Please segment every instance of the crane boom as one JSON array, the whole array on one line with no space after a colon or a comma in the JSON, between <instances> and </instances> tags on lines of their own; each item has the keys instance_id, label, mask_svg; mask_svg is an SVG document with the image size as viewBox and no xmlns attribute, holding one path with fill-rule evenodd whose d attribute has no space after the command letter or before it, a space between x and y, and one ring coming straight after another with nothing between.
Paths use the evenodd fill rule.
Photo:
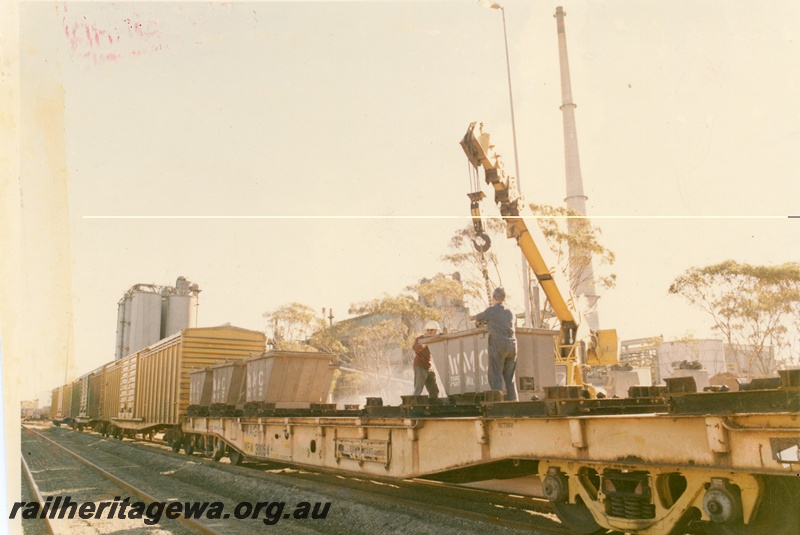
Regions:
<instances>
[{"instance_id":1,"label":"crane boom","mask_svg":"<svg viewBox=\"0 0 800 535\"><path fill-rule=\"evenodd\" d=\"M556 359L568 366L568 384L583 384L579 364L581 359L577 334L579 323L579 315L576 310L572 296L567 297L561 292L560 287L569 288L558 271L551 268L545 257L546 252L537 245L547 243L537 223L527 221L521 210L524 205L514 178L505 174L501 157L495 152L488 133L484 132L482 122L476 130L477 122L472 122L460 143L469 161L476 168L483 167L486 183L492 185L494 192L494 199L506 224L506 237L515 239L560 323L559 341L556 345ZM592 332L587 353L590 362L594 364L610 364L616 362L616 332L612 330ZM472 219L480 218L479 202L485 196L482 192L470 192ZM476 230L480 225L475 223Z\"/></svg>"}]
</instances>

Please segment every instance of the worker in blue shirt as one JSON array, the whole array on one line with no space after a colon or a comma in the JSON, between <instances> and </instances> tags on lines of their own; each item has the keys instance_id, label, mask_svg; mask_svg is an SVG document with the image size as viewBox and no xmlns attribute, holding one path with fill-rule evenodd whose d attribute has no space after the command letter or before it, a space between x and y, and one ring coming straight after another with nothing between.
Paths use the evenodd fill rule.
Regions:
<instances>
[{"instance_id":1,"label":"worker in blue shirt","mask_svg":"<svg viewBox=\"0 0 800 535\"><path fill-rule=\"evenodd\" d=\"M489 357L488 378L491 389L502 391L505 383L506 401L514 401L518 400L515 380L516 358L516 340L514 334L514 315L504 304L506 293L502 287L498 287L493 291L491 304L486 310L476 315L475 319L477 324L486 324L488 328L488 351Z\"/></svg>"}]
</instances>

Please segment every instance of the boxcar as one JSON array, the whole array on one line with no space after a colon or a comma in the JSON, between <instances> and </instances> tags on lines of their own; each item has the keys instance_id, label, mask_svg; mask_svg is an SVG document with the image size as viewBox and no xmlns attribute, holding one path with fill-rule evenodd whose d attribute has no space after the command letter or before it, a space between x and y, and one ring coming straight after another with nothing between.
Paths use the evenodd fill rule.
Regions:
<instances>
[{"instance_id":1,"label":"boxcar","mask_svg":"<svg viewBox=\"0 0 800 535\"><path fill-rule=\"evenodd\" d=\"M229 326L219 327L186 329L107 366L105 370L103 384L102 423L107 424L110 431L118 436L124 433L152 433L178 426L181 415L186 414L190 399L190 373L194 368L205 367L229 361L238 361L264 352L266 345L265 333Z\"/></svg>"}]
</instances>

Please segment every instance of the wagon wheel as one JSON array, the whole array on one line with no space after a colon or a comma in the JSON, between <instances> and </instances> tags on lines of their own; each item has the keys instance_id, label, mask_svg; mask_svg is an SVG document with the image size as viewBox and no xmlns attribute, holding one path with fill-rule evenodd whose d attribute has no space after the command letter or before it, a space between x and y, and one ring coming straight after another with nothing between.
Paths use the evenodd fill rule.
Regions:
<instances>
[{"instance_id":1,"label":"wagon wheel","mask_svg":"<svg viewBox=\"0 0 800 535\"><path fill-rule=\"evenodd\" d=\"M244 457L242 453L237 450L231 448L229 452L229 458L232 465L236 466L241 465Z\"/></svg>"},{"instance_id":2,"label":"wagon wheel","mask_svg":"<svg viewBox=\"0 0 800 535\"><path fill-rule=\"evenodd\" d=\"M800 521L800 508L789 505L795 503L800 492L800 481L795 477L786 476L784 477L764 477L764 491L755 517L751 523L747 525L718 524L707 522L703 523L702 531L703 535L796 535Z\"/></svg>"},{"instance_id":3,"label":"wagon wheel","mask_svg":"<svg viewBox=\"0 0 800 535\"><path fill-rule=\"evenodd\" d=\"M573 504L550 501L550 504L554 509L558 517L569 530L577 535L589 535L602 534L608 531L597 524L588 508L578 496L577 503Z\"/></svg>"},{"instance_id":4,"label":"wagon wheel","mask_svg":"<svg viewBox=\"0 0 800 535\"><path fill-rule=\"evenodd\" d=\"M184 453L189 456L193 455L194 449L193 436L186 436L183 441L183 445Z\"/></svg>"},{"instance_id":5,"label":"wagon wheel","mask_svg":"<svg viewBox=\"0 0 800 535\"><path fill-rule=\"evenodd\" d=\"M173 452L178 453L181 447L183 441L183 437L182 433L178 428L172 435L172 439L171 448Z\"/></svg>"},{"instance_id":6,"label":"wagon wheel","mask_svg":"<svg viewBox=\"0 0 800 535\"><path fill-rule=\"evenodd\" d=\"M220 439L216 439L212 457L212 461L219 461L224 455L226 448L225 442Z\"/></svg>"}]
</instances>

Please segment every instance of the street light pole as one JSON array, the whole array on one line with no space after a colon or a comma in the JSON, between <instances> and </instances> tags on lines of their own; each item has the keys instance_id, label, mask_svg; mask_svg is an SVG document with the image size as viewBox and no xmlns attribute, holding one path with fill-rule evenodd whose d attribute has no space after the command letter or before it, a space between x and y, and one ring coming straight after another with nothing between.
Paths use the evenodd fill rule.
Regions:
<instances>
[{"instance_id":1,"label":"street light pole","mask_svg":"<svg viewBox=\"0 0 800 535\"><path fill-rule=\"evenodd\" d=\"M502 16L505 51L507 67L507 75L511 117L512 127L512 134L514 153L515 170L518 190L521 192L520 180L517 153L517 146L515 122L512 88L510 65L510 59L508 45L505 12L504 7L497 3L493 3L491 7L494 9L500 9Z\"/></svg>"},{"instance_id":2,"label":"street light pole","mask_svg":"<svg viewBox=\"0 0 800 535\"><path fill-rule=\"evenodd\" d=\"M507 75L511 117L515 168L517 188L521 195L521 183L518 162L518 156L513 99L511 78L510 61L508 46L505 12L504 7L494 1L490 7L501 11L502 16L504 40L507 69ZM525 327L532 327L531 300L530 275L527 260L521 251L523 274L524 296L524 305Z\"/></svg>"}]
</instances>

